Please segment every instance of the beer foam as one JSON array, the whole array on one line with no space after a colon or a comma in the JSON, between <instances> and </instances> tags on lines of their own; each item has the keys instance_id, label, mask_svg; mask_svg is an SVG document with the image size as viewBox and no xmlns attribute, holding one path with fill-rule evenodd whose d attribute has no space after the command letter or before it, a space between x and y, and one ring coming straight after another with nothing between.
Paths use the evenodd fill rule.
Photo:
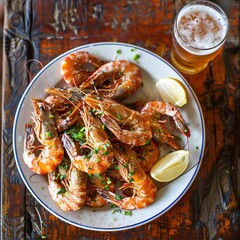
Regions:
<instances>
[{"instance_id":1,"label":"beer foam","mask_svg":"<svg viewBox=\"0 0 240 240\"><path fill-rule=\"evenodd\" d=\"M223 41L226 35L227 29L227 24L225 19L215 10L207 6L201 5L197 5L195 6L191 6L185 9L179 14L178 19L177 25L178 31L181 37L189 46L200 49L207 49L212 48L216 46Z\"/></svg>"}]
</instances>

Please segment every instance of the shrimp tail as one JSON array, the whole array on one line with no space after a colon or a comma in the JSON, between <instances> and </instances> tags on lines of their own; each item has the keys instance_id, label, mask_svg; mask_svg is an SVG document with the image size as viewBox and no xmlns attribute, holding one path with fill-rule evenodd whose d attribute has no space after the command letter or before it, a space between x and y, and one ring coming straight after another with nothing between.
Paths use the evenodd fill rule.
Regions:
<instances>
[{"instance_id":1,"label":"shrimp tail","mask_svg":"<svg viewBox=\"0 0 240 240\"><path fill-rule=\"evenodd\" d=\"M119 207L121 207L121 200L117 200L116 197L117 195L114 193L113 192L98 188L96 190L100 196L106 200L106 201L111 203Z\"/></svg>"},{"instance_id":2,"label":"shrimp tail","mask_svg":"<svg viewBox=\"0 0 240 240\"><path fill-rule=\"evenodd\" d=\"M186 123L181 114L177 114L173 116L174 121L177 127L186 137L190 137L191 136L190 131Z\"/></svg>"}]
</instances>

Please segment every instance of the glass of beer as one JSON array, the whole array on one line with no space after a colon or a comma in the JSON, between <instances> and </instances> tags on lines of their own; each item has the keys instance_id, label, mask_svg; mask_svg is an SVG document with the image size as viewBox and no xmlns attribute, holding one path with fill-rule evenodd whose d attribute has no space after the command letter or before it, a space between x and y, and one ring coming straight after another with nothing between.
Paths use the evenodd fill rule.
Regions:
<instances>
[{"instance_id":1,"label":"glass of beer","mask_svg":"<svg viewBox=\"0 0 240 240\"><path fill-rule=\"evenodd\" d=\"M228 27L228 20L226 15L222 9L217 5L209 1L202 1L200 0L191 2L183 7L177 15L174 23L173 32L173 47L171 51L171 62L174 66L177 69L181 72L187 74L195 74L200 72L207 67L209 62L215 58L222 50L227 37Z\"/></svg>"}]
</instances>

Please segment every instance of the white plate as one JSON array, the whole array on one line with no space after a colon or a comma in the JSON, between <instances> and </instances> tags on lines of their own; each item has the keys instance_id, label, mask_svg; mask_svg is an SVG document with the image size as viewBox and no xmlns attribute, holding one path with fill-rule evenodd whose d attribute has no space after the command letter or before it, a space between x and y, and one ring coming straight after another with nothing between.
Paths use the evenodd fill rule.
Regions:
<instances>
[{"instance_id":1,"label":"white plate","mask_svg":"<svg viewBox=\"0 0 240 240\"><path fill-rule=\"evenodd\" d=\"M185 79L166 61L157 55L145 49L135 46L123 43L111 43L105 42L86 45L71 50L61 55L52 61L39 72L27 88L20 101L15 117L13 139L15 160L22 179L32 194L40 203L40 204L57 217L70 224L86 229L101 231L115 231L128 229L145 224L159 217L175 205L186 192L195 178L200 167L204 151L205 139L205 129L203 116L200 105L194 92ZM187 172L177 179L158 190L156 201L151 205L146 208L132 211L132 216L125 216L124 212L115 214L108 204L102 208L93 209L88 207L84 207L78 211L72 212L64 212L53 202L48 192L46 176L38 175L34 175L24 163L22 155L23 151L24 127L25 123L29 121L31 116L32 108L31 98L44 98L46 95L44 90L47 86L46 80L47 78L50 85L56 85L61 81L60 64L63 58L71 53L79 50L86 51L104 60L123 59L131 61L137 64L141 69L143 80L143 88L138 91L134 96L135 98L154 99L160 99L159 95L156 89L155 84L160 78L171 77L178 79L183 83L187 90L188 96L188 103L181 109L184 117L189 126L191 132L191 136L189 140L190 160L190 164ZM135 54L139 54L140 57L137 63L132 59ZM116 50L121 50L121 54L116 54Z\"/></svg>"}]
</instances>

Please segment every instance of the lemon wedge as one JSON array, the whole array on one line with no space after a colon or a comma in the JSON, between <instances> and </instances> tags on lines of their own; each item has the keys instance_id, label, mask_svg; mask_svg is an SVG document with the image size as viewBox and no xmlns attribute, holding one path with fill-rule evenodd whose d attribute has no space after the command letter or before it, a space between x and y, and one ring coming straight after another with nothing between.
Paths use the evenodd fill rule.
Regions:
<instances>
[{"instance_id":1,"label":"lemon wedge","mask_svg":"<svg viewBox=\"0 0 240 240\"><path fill-rule=\"evenodd\" d=\"M179 81L173 78L161 78L156 84L156 86L160 95L163 100L163 101L168 102L175 105L179 107L181 107L187 103L187 92L185 86Z\"/></svg>"},{"instance_id":2,"label":"lemon wedge","mask_svg":"<svg viewBox=\"0 0 240 240\"><path fill-rule=\"evenodd\" d=\"M189 151L183 150L177 150L179 151L172 152L168 154L159 160L152 168L150 172L151 177L158 181L163 182L168 182L173 180L182 174L186 169L189 163Z\"/></svg>"}]
</instances>

